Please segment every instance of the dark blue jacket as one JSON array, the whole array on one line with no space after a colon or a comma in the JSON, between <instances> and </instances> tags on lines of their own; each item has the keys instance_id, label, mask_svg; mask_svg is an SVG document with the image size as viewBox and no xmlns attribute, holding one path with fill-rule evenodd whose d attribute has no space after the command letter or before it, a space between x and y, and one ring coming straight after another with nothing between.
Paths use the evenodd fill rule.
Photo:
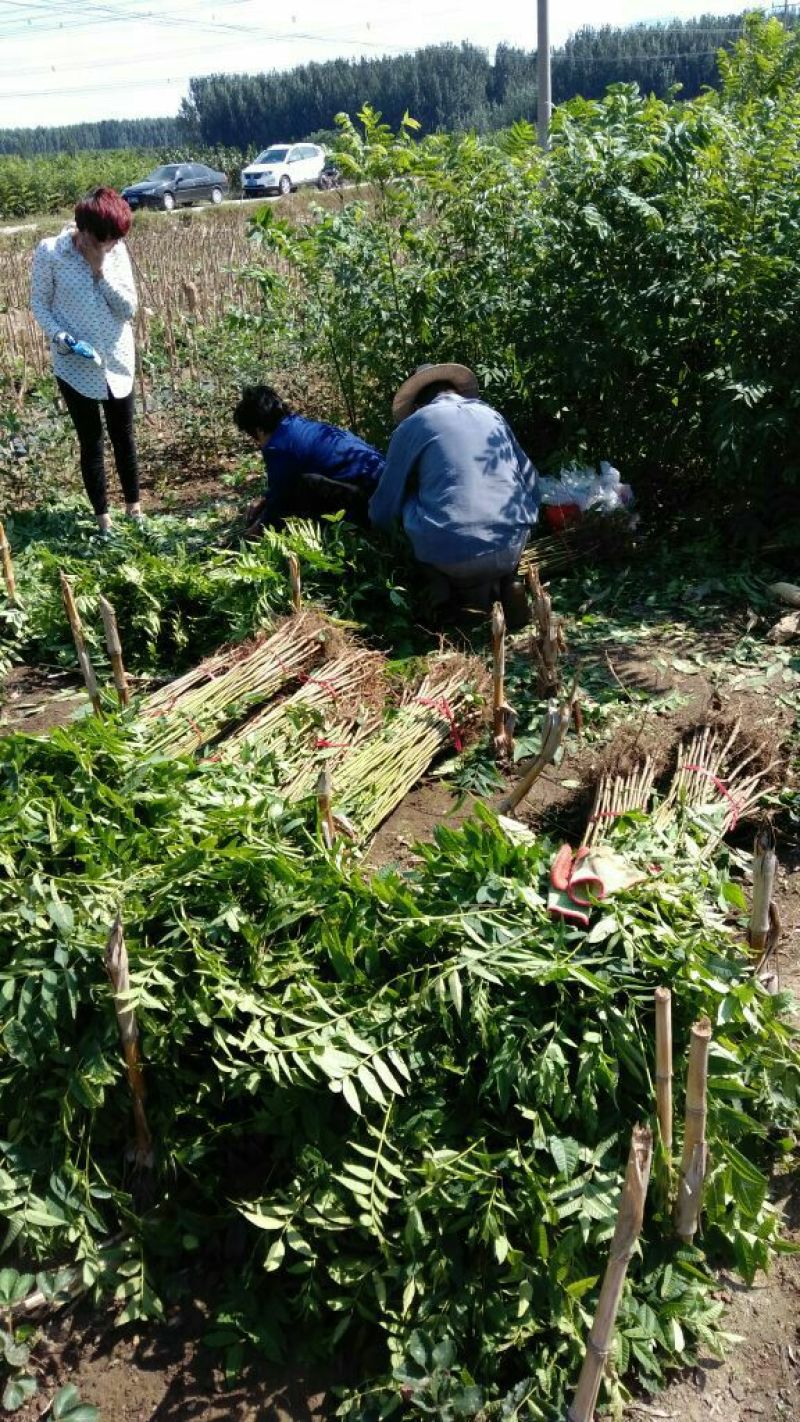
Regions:
<instances>
[{"instance_id":1,"label":"dark blue jacket","mask_svg":"<svg viewBox=\"0 0 800 1422\"><path fill-rule=\"evenodd\" d=\"M281 517L289 501L294 484L301 475L313 473L335 480L345 480L361 486L368 495L376 488L384 467L384 458L378 451L349 431L295 414L288 414L278 425L267 444L261 448L267 474L267 502L263 515L265 521Z\"/></svg>"}]
</instances>

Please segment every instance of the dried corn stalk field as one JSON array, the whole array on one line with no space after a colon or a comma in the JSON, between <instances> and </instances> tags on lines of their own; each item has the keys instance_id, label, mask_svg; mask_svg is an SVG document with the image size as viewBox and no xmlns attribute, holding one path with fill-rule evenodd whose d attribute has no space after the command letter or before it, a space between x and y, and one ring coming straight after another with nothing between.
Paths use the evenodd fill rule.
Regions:
<instances>
[{"instance_id":1,"label":"dried corn stalk field","mask_svg":"<svg viewBox=\"0 0 800 1422\"><path fill-rule=\"evenodd\" d=\"M173 388L184 379L196 380L195 351L198 333L221 319L231 308L244 315L256 315L261 299L256 285L241 275L242 269L254 256L247 234L248 209L229 207L213 214L183 213L174 218L147 215L136 220L127 243L135 266L140 305L136 323L137 350L162 350ZM29 309L30 270L33 252L42 232L26 230L3 242L0 266L0 382L8 384L21 408L29 389L50 369L47 344ZM146 361L140 371L140 390L145 400L148 379ZM277 260L262 253L259 258L275 267Z\"/></svg>"}]
</instances>

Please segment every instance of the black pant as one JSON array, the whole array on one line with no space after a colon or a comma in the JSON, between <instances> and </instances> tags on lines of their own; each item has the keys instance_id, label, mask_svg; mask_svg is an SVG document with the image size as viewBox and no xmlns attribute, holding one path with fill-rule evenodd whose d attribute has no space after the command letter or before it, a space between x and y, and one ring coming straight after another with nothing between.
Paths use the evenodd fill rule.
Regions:
<instances>
[{"instance_id":1,"label":"black pant","mask_svg":"<svg viewBox=\"0 0 800 1422\"><path fill-rule=\"evenodd\" d=\"M107 386L107 397L101 401L84 396L60 378L57 382L79 439L81 471L86 491L96 516L108 513L108 503L104 459L103 429L100 408L104 410L106 427L113 448L115 463L126 503L133 504L139 501L138 465L133 430L133 392L122 398L114 397Z\"/></svg>"},{"instance_id":2,"label":"black pant","mask_svg":"<svg viewBox=\"0 0 800 1422\"><path fill-rule=\"evenodd\" d=\"M269 522L273 527L281 528L286 518L293 517L316 519L326 515L342 512L347 520L363 528L368 528L368 505L372 489L346 480L335 479L316 473L306 473L297 477L289 495L282 500L279 512L273 515ZM256 515L252 527L257 527L265 521Z\"/></svg>"}]
</instances>

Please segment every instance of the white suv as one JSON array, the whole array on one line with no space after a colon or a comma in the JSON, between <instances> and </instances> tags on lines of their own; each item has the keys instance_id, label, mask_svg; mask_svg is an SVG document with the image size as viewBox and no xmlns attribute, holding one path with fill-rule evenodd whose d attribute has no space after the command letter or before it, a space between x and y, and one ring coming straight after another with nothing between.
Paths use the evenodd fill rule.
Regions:
<instances>
[{"instance_id":1,"label":"white suv","mask_svg":"<svg viewBox=\"0 0 800 1422\"><path fill-rule=\"evenodd\" d=\"M261 152L255 160L241 171L242 196L257 196L267 192L275 192L286 195L302 185L317 184L326 162L324 150L315 144L275 144Z\"/></svg>"}]
</instances>

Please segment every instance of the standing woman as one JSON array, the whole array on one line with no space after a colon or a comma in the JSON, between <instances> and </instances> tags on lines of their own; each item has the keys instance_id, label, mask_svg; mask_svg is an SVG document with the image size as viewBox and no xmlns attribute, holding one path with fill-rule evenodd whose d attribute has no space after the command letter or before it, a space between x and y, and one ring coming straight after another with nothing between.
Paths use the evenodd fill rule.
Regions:
<instances>
[{"instance_id":1,"label":"standing woman","mask_svg":"<svg viewBox=\"0 0 800 1422\"><path fill-rule=\"evenodd\" d=\"M37 247L33 265L31 306L35 318L50 342L54 374L79 438L82 479L102 533L110 530L103 444L102 408L129 517L141 519L137 458L133 430L134 337L131 324L138 305L129 255L123 241L130 228L133 215L124 199L112 189L100 186L75 206L75 226L67 228L58 237L44 239Z\"/></svg>"}]
</instances>

